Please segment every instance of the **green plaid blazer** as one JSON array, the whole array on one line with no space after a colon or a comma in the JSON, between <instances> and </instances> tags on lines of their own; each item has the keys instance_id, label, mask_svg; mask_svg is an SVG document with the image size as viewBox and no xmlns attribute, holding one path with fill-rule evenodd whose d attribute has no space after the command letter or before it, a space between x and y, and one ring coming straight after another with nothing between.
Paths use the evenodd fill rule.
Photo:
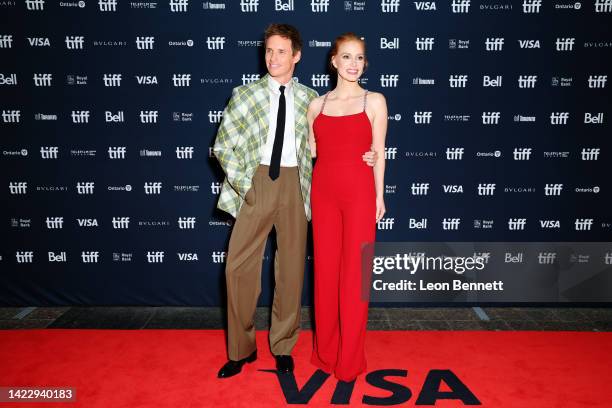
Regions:
<instances>
[{"instance_id":1,"label":"green plaid blazer","mask_svg":"<svg viewBox=\"0 0 612 408\"><path fill-rule=\"evenodd\" d=\"M213 149L214 153L226 175L217 204L218 208L236 217L252 184L252 178L260 162L261 147L267 140L269 128L269 103L268 74L259 80L233 89L232 97L224 111ZM311 100L318 96L317 92L294 81L295 130L297 157L301 190L307 219L311 220L310 197L312 170L312 160L308 140L307 108Z\"/></svg>"}]
</instances>

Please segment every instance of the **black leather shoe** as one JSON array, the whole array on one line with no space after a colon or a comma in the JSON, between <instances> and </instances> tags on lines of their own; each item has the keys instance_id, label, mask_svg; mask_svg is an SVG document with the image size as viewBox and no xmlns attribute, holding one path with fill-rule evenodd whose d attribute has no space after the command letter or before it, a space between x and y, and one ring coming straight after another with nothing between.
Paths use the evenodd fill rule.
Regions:
<instances>
[{"instance_id":1,"label":"black leather shoe","mask_svg":"<svg viewBox=\"0 0 612 408\"><path fill-rule=\"evenodd\" d=\"M294 363L293 358L289 355L275 355L276 365L277 371L281 373L288 373L293 372L294 368Z\"/></svg>"},{"instance_id":2,"label":"black leather shoe","mask_svg":"<svg viewBox=\"0 0 612 408\"><path fill-rule=\"evenodd\" d=\"M252 354L245 358L237 361L230 360L219 370L218 374L218 378L228 378L240 373L243 365L246 363L250 363L254 362L257 358L257 351L255 350Z\"/></svg>"}]
</instances>

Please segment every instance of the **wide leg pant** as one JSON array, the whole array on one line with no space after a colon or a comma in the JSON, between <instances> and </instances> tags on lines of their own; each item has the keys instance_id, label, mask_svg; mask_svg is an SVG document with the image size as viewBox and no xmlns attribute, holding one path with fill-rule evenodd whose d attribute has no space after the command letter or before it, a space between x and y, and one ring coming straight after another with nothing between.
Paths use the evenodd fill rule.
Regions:
<instances>
[{"instance_id":1,"label":"wide leg pant","mask_svg":"<svg viewBox=\"0 0 612 408\"><path fill-rule=\"evenodd\" d=\"M269 167L260 165L253 178L253 186L255 201L253 205L243 204L234 225L229 244L226 268L228 319L228 355L230 360L241 360L256 350L254 319L257 303L261 290L261 272L263 255L267 238L273 226L276 230L277 242L277 250L275 258L275 285L269 336L271 350L274 355L290 355L298 337L299 330L307 229L307 222L300 187L298 167L281 167L279 179L272 181L268 175Z\"/></svg>"}]
</instances>

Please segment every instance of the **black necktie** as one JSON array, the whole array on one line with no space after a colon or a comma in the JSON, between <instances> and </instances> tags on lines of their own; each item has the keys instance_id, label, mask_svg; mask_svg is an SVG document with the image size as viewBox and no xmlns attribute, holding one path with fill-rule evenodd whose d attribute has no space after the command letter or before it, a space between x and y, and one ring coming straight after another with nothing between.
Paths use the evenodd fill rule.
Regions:
<instances>
[{"instance_id":1,"label":"black necktie","mask_svg":"<svg viewBox=\"0 0 612 408\"><path fill-rule=\"evenodd\" d=\"M285 126L285 121L286 105L284 92L285 86L280 85L280 94L277 118L275 135L269 170L269 176L272 180L276 180L279 176L284 134Z\"/></svg>"}]
</instances>

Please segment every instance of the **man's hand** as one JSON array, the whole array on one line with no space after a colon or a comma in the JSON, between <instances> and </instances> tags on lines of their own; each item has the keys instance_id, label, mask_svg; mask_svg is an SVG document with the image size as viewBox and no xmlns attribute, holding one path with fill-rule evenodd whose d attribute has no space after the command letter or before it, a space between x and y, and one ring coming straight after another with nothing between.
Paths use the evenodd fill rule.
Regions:
<instances>
[{"instance_id":1,"label":"man's hand","mask_svg":"<svg viewBox=\"0 0 612 408\"><path fill-rule=\"evenodd\" d=\"M251 187L248 191L245 196L245 201L247 205L252 206L255 204L255 193L253 189L253 187Z\"/></svg>"},{"instance_id":2,"label":"man's hand","mask_svg":"<svg viewBox=\"0 0 612 408\"><path fill-rule=\"evenodd\" d=\"M378 156L376 151L369 151L365 153L362 156L363 161L369 166L373 167L376 163Z\"/></svg>"}]
</instances>

